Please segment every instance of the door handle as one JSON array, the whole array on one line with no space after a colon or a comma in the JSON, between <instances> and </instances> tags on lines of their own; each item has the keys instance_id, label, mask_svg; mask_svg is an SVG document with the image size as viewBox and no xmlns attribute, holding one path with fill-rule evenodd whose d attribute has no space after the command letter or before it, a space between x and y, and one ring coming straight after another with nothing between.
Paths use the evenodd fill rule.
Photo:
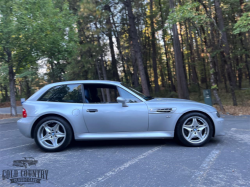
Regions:
<instances>
[{"instance_id":1,"label":"door handle","mask_svg":"<svg viewBox=\"0 0 250 187\"><path fill-rule=\"evenodd\" d=\"M98 112L98 110L96 109L88 109L85 111L92 113Z\"/></svg>"}]
</instances>

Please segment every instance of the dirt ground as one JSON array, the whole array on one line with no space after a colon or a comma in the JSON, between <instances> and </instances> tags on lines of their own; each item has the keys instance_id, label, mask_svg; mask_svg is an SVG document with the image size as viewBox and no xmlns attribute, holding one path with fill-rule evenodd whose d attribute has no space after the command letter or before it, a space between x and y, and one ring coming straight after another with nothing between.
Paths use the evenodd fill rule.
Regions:
<instances>
[{"instance_id":1,"label":"dirt ground","mask_svg":"<svg viewBox=\"0 0 250 187\"><path fill-rule=\"evenodd\" d=\"M226 114L234 115L237 116L246 115L250 115L250 107L248 106L224 106L224 108L226 112ZM217 106L213 106L221 113L222 113L219 107L220 106L215 105Z\"/></svg>"},{"instance_id":2,"label":"dirt ground","mask_svg":"<svg viewBox=\"0 0 250 187\"><path fill-rule=\"evenodd\" d=\"M23 116L20 114L17 115L19 116L12 116L9 114L0 114L0 119L4 119L15 118L19 118Z\"/></svg>"},{"instance_id":3,"label":"dirt ground","mask_svg":"<svg viewBox=\"0 0 250 187\"><path fill-rule=\"evenodd\" d=\"M10 107L10 102L0 102L0 108ZM21 103L21 101L16 101L16 106L22 106Z\"/></svg>"}]
</instances>

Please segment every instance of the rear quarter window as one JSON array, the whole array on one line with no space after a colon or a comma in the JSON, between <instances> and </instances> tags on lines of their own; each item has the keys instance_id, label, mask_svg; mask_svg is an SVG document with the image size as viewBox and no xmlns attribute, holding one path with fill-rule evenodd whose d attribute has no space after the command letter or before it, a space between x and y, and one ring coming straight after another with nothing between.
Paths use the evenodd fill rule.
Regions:
<instances>
[{"instance_id":1,"label":"rear quarter window","mask_svg":"<svg viewBox=\"0 0 250 187\"><path fill-rule=\"evenodd\" d=\"M71 85L66 85L56 86L50 89L37 100L39 101L58 102L75 103L83 103L82 96L81 88L81 84L69 84Z\"/></svg>"}]
</instances>

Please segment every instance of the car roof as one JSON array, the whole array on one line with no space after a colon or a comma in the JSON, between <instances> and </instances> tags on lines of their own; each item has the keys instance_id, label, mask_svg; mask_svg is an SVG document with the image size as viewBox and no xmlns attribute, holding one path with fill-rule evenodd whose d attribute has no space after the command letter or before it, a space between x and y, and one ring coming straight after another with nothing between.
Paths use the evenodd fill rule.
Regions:
<instances>
[{"instance_id":1,"label":"car roof","mask_svg":"<svg viewBox=\"0 0 250 187\"><path fill-rule=\"evenodd\" d=\"M117 85L117 86L121 85L121 82L106 80L76 80L72 81L67 81L59 82L48 84L35 93L29 98L27 100L31 101L35 101L36 100L44 93L49 89L55 86L63 85L68 84L86 84L90 83L101 84L108 84Z\"/></svg>"},{"instance_id":2,"label":"car roof","mask_svg":"<svg viewBox=\"0 0 250 187\"><path fill-rule=\"evenodd\" d=\"M117 81L103 80L75 80L73 81L66 81L53 83L46 85L49 86L47 85L52 86L54 86L66 84L72 84L87 83L95 83L106 84L104 83L108 84L112 84L119 85L122 83Z\"/></svg>"},{"instance_id":3,"label":"car roof","mask_svg":"<svg viewBox=\"0 0 250 187\"><path fill-rule=\"evenodd\" d=\"M73 81L66 81L54 83L48 84L39 90L35 93L29 98L28 97L27 101L35 101L43 94L49 89L55 86L63 85L68 84L87 84L91 83L98 84L108 84L120 86L124 87L123 89L127 90L128 92L137 97L139 97L142 101L146 101L141 97L139 96L130 90L121 85L121 82L116 81L104 80L75 80Z\"/></svg>"}]
</instances>

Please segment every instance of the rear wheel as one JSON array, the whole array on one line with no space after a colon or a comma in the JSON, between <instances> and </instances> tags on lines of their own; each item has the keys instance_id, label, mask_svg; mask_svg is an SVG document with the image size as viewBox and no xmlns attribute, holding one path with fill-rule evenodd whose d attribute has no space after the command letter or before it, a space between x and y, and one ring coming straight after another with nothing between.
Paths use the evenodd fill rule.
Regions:
<instances>
[{"instance_id":1,"label":"rear wheel","mask_svg":"<svg viewBox=\"0 0 250 187\"><path fill-rule=\"evenodd\" d=\"M46 117L39 121L35 128L34 133L34 138L37 145L43 150L49 152L53 152L60 151L66 148L70 143L72 139L73 134L70 126L68 122L61 118L56 116L48 116L50 117Z\"/></svg>"},{"instance_id":2,"label":"rear wheel","mask_svg":"<svg viewBox=\"0 0 250 187\"><path fill-rule=\"evenodd\" d=\"M201 113L193 112L182 116L177 125L175 134L178 140L183 144L187 146L195 147L202 146L208 142L209 142L212 136L214 129L213 130L213 125L210 119L205 115Z\"/></svg>"}]
</instances>

